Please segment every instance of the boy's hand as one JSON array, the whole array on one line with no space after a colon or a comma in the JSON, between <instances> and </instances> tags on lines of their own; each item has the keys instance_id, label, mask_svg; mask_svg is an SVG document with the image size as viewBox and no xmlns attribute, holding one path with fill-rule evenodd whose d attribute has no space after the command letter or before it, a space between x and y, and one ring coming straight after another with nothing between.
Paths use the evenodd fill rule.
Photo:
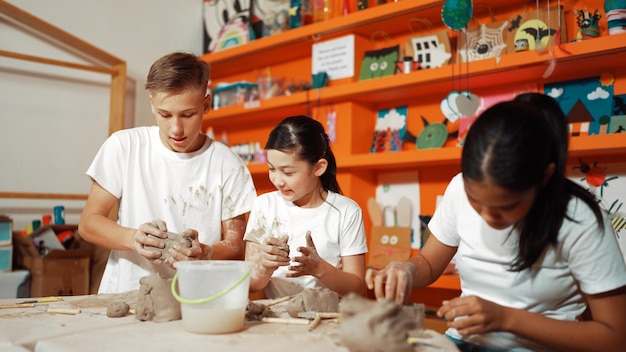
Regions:
<instances>
[{"instance_id":1,"label":"boy's hand","mask_svg":"<svg viewBox=\"0 0 626 352\"><path fill-rule=\"evenodd\" d=\"M179 235L183 238L187 240L192 244L189 248L181 243L176 243L169 249L166 264L174 269L173 263L178 261L197 260L210 260L212 255L212 246L200 243L198 239L198 232L193 229L186 229Z\"/></svg>"},{"instance_id":2,"label":"boy's hand","mask_svg":"<svg viewBox=\"0 0 626 352\"><path fill-rule=\"evenodd\" d=\"M164 221L156 219L150 222L142 224L135 232L133 238L133 246L138 254L148 259L157 263L162 263L164 259L161 259L161 252L157 250L151 250L150 247L157 248L165 248L165 245L162 239L167 239L167 227Z\"/></svg>"}]
</instances>

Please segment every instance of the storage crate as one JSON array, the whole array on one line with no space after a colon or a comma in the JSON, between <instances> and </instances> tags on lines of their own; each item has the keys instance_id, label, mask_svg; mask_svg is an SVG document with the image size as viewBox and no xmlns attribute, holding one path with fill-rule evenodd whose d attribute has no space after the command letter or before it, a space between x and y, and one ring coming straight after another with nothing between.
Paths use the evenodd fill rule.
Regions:
<instances>
[{"instance_id":1,"label":"storage crate","mask_svg":"<svg viewBox=\"0 0 626 352\"><path fill-rule=\"evenodd\" d=\"M16 257L15 266L30 271L31 277L30 293L31 297L82 295L90 293L90 273L91 259L94 249L59 249L60 242L55 242L55 236L65 231L76 231L77 225L50 225L42 228L25 237L14 236L14 245L16 249ZM41 252L35 247L35 241L39 240L41 236L45 236L47 245L55 244L56 249L49 247L49 251Z\"/></svg>"},{"instance_id":2,"label":"storage crate","mask_svg":"<svg viewBox=\"0 0 626 352\"><path fill-rule=\"evenodd\" d=\"M0 272L7 272L12 270L12 260L13 246L9 245L5 245L5 246L0 247Z\"/></svg>"},{"instance_id":3,"label":"storage crate","mask_svg":"<svg viewBox=\"0 0 626 352\"><path fill-rule=\"evenodd\" d=\"M12 218L5 215L0 215L0 246L11 245L12 241L12 231L13 223Z\"/></svg>"}]
</instances>

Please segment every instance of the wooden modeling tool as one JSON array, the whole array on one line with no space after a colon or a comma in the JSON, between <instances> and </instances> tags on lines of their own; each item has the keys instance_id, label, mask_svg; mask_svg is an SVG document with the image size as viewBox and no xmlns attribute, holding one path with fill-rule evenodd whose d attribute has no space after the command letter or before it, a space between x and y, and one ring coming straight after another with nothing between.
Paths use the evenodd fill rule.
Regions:
<instances>
[{"instance_id":1,"label":"wooden modeling tool","mask_svg":"<svg viewBox=\"0 0 626 352\"><path fill-rule=\"evenodd\" d=\"M307 325L309 324L309 320L305 319L293 318L283 318L267 317L263 317L261 322L270 323L292 324L297 325Z\"/></svg>"},{"instance_id":2,"label":"wooden modeling tool","mask_svg":"<svg viewBox=\"0 0 626 352\"><path fill-rule=\"evenodd\" d=\"M308 312L302 312L298 313L298 317L301 318L309 319L310 321L309 327L309 331L311 331L318 327L322 319L336 319L340 317L340 313L334 312L316 312L310 311Z\"/></svg>"}]
</instances>

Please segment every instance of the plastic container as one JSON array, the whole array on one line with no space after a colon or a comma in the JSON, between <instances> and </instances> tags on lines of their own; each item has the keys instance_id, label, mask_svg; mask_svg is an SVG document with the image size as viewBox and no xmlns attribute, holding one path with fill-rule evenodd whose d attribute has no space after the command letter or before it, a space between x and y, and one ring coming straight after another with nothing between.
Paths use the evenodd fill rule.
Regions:
<instances>
[{"instance_id":1,"label":"plastic container","mask_svg":"<svg viewBox=\"0 0 626 352\"><path fill-rule=\"evenodd\" d=\"M243 104L243 103L259 99L259 92L257 83L243 82L236 82L238 83L226 84L219 84L212 92L213 96L212 98L213 108L217 110L221 107L224 107L235 104Z\"/></svg>"},{"instance_id":2,"label":"plastic container","mask_svg":"<svg viewBox=\"0 0 626 352\"><path fill-rule=\"evenodd\" d=\"M208 260L204 261L185 261L175 262L174 266L177 270L172 282L171 289L174 296L181 304L181 310L184 329L189 332L203 334L219 334L236 332L242 329L245 321L245 312L247 305L252 264L244 261L226 260ZM180 295L178 293L176 287L177 282Z\"/></svg>"},{"instance_id":3,"label":"plastic container","mask_svg":"<svg viewBox=\"0 0 626 352\"><path fill-rule=\"evenodd\" d=\"M57 225L64 225L65 223L64 215L65 207L61 205L56 205L58 206L54 206L53 210L54 218L54 224Z\"/></svg>"}]
</instances>

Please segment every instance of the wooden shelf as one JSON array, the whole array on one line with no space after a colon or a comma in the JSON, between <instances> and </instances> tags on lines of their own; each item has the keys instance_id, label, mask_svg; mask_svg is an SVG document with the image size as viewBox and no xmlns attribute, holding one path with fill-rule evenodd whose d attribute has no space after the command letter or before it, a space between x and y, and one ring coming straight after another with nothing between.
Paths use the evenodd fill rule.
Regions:
<instances>
[{"instance_id":1,"label":"wooden shelf","mask_svg":"<svg viewBox=\"0 0 626 352\"><path fill-rule=\"evenodd\" d=\"M439 114L439 104L451 90L451 78L461 70L469 78L459 90L469 89L477 94L493 94L496 89L510 90L525 86L540 88L543 84L583 78L610 72L617 77L615 88L616 94L624 94L626 69L626 33L553 46L542 52L536 50L502 55L499 60L490 59L423 70L364 81L355 81L356 78L331 81L328 87L222 108L210 112L204 116L204 128L213 127L216 132L227 131L235 143L242 141L264 141L272 127L286 116L313 113L322 123L326 123L324 113L315 112L316 107L337 109L336 132L342 135L333 146L344 192L364 208L368 198L375 196L379 174L396 171L419 171L420 192L419 197L421 214L433 214L436 196L443 194L451 176L460 170L461 148L450 143L439 149L407 149L397 152L372 154L367 152L375 122L370 119L378 110L406 104L411 114ZM212 67L213 82L232 82L253 77L256 70L260 72L270 67L277 78L284 74L295 80L309 76L313 44L351 34L369 40L372 32L382 29L398 42L404 41L410 30L407 25L412 18L428 19L436 29L445 28L441 22L442 0L401 0L377 6L345 16L287 31L277 35L259 39L247 44L202 56ZM592 162L604 158L616 161L626 161L626 134L571 137L569 163ZM444 275L426 289L414 289L413 299L424 300L430 293L433 304L441 304L441 297L452 298L460 292L459 275ZM487 5L503 19L510 13L528 4L527 0L486 0ZM274 189L267 177L267 164L248 165L255 180L264 191ZM424 127L414 121L406 124L414 134ZM553 73L544 78L552 58L556 61ZM366 221L366 233L371 225Z\"/></svg>"},{"instance_id":2,"label":"wooden shelf","mask_svg":"<svg viewBox=\"0 0 626 352\"><path fill-rule=\"evenodd\" d=\"M202 57L213 66L215 80L241 72L264 68L278 62L287 61L311 55L311 46L318 41L323 41L351 34L367 38L375 31L383 29L389 36L409 32L408 24L410 19L419 18L427 20L436 27L442 26L441 11L444 0L402 0L375 6L347 15L289 30L278 35L271 36L257 39L247 44L208 54ZM489 7L502 9L522 6L528 2L524 0L489 0L484 1ZM275 55L275 50L280 50L280 55ZM250 60L250 56L254 56L254 60Z\"/></svg>"},{"instance_id":3,"label":"wooden shelf","mask_svg":"<svg viewBox=\"0 0 626 352\"><path fill-rule=\"evenodd\" d=\"M225 107L212 111L205 115L205 125L220 124L219 120L228 119L228 123L232 125L233 119L243 123L268 119L276 117L276 112L280 111L282 116L306 113L307 104L322 105L349 100L356 103L367 104L377 104L415 98L418 94L424 95L424 89L427 88L428 95L437 95L444 97L450 90L450 81L451 69L449 65L444 67L417 71L410 74L397 75L327 87L307 92L299 92L289 96L284 96L252 102L245 105L236 105ZM626 62L626 34L611 36L601 37L586 41L564 44L562 48L570 52L569 54L555 46L552 50L557 62L554 73L547 79L543 78L550 56L547 52L542 54L532 51L503 55L498 63L495 59L481 60L467 64L471 90L491 87L498 85L524 84L530 82L555 81L585 77L588 73L580 67L594 67L594 70L612 70L616 68L615 62Z\"/></svg>"},{"instance_id":4,"label":"wooden shelf","mask_svg":"<svg viewBox=\"0 0 626 352\"><path fill-rule=\"evenodd\" d=\"M383 170L388 171L396 169L415 168L448 165L460 165L462 147L445 147L437 149L426 149L407 151L391 152L374 154L374 153L350 155L337 155L338 171ZM626 134L607 134L605 135L580 136L570 137L570 159L575 160L580 157L600 154L618 158L622 160L626 160ZM248 166L252 175L262 175L267 173L267 164L251 164Z\"/></svg>"}]
</instances>

